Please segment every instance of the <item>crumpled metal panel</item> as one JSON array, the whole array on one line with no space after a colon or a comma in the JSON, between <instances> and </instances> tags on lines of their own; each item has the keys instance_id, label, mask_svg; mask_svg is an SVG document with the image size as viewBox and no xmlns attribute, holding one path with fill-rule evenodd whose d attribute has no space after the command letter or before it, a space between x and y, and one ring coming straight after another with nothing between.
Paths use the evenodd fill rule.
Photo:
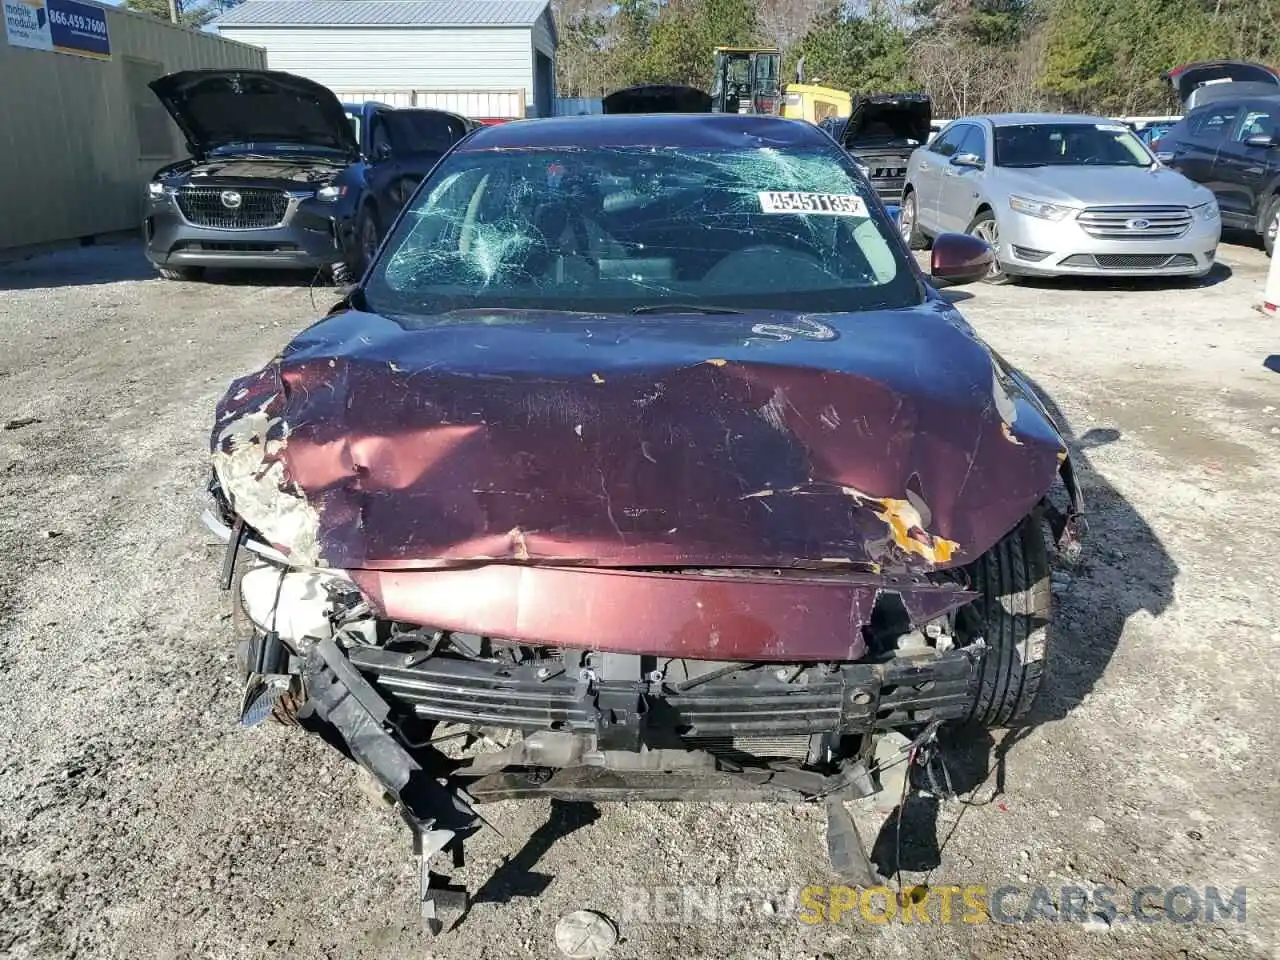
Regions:
<instances>
[{"instance_id":1,"label":"crumpled metal panel","mask_svg":"<svg viewBox=\"0 0 1280 960\"><path fill-rule=\"evenodd\" d=\"M718 571L716 575L528 565L506 563L445 570L353 571L354 582L385 617L465 633L518 639L525 644L725 661L858 660L868 651L860 627L870 621L876 598L884 591L898 592L913 623L925 623L969 602L976 594L955 584L896 582L872 574L820 574L816 572L772 575L767 571Z\"/></svg>"},{"instance_id":2,"label":"crumpled metal panel","mask_svg":"<svg viewBox=\"0 0 1280 960\"><path fill-rule=\"evenodd\" d=\"M819 317L787 315L598 317L489 310L402 321L346 309L300 333L280 359L234 384L219 406L213 438L214 464L237 513L300 563L369 570L419 569L491 561L631 567L783 567L838 564L872 572L928 571L967 563L985 551L1032 509L1054 482L1066 446L1046 415L948 304L934 300L914 309Z\"/></svg>"}]
</instances>

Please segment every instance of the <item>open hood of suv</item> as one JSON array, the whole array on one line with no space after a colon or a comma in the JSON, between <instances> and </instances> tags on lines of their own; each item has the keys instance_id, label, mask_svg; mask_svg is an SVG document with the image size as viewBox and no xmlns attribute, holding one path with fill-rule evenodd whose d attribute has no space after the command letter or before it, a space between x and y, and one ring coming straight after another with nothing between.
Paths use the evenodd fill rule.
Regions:
<instances>
[{"instance_id":1,"label":"open hood of suv","mask_svg":"<svg viewBox=\"0 0 1280 960\"><path fill-rule=\"evenodd\" d=\"M184 134L191 152L199 157L216 148L235 143L290 143L357 152L358 148L351 125L340 102L329 89L311 80L283 72L250 70L196 70L169 74L149 84Z\"/></svg>"},{"instance_id":2,"label":"open hood of suv","mask_svg":"<svg viewBox=\"0 0 1280 960\"><path fill-rule=\"evenodd\" d=\"M924 93L901 93L853 97L851 114L842 140L846 147L862 144L888 144L911 139L921 145L929 139L932 114L931 99Z\"/></svg>"},{"instance_id":3,"label":"open hood of suv","mask_svg":"<svg viewBox=\"0 0 1280 960\"><path fill-rule=\"evenodd\" d=\"M1174 68L1161 75L1171 83L1180 103L1186 110L1199 105L1198 91L1207 85L1212 86L1229 83L1245 82L1250 84L1250 92L1280 92L1280 75L1266 65L1236 60L1220 60L1193 63Z\"/></svg>"}]
</instances>

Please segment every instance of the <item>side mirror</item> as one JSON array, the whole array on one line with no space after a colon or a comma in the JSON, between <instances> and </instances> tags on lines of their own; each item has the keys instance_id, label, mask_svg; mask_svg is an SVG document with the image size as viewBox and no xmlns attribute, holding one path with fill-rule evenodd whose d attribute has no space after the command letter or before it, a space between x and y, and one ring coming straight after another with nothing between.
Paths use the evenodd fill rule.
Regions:
<instances>
[{"instance_id":1,"label":"side mirror","mask_svg":"<svg viewBox=\"0 0 1280 960\"><path fill-rule=\"evenodd\" d=\"M1275 136L1268 134L1255 134L1245 139L1244 144L1252 147L1269 148L1280 146L1280 141Z\"/></svg>"},{"instance_id":2,"label":"side mirror","mask_svg":"<svg viewBox=\"0 0 1280 960\"><path fill-rule=\"evenodd\" d=\"M951 165L959 167L979 169L984 166L984 162L978 155L969 153L957 154L952 157L950 161Z\"/></svg>"},{"instance_id":3,"label":"side mirror","mask_svg":"<svg viewBox=\"0 0 1280 960\"><path fill-rule=\"evenodd\" d=\"M391 146L388 142L384 141L378 144L374 147L372 152L373 156L372 159L376 162L382 162L390 159L392 154L392 150Z\"/></svg>"},{"instance_id":4,"label":"side mirror","mask_svg":"<svg viewBox=\"0 0 1280 960\"><path fill-rule=\"evenodd\" d=\"M994 253L987 243L968 234L954 233L944 233L938 235L933 241L930 272L933 279L954 285L972 283L982 280L987 275L995 261Z\"/></svg>"}]
</instances>

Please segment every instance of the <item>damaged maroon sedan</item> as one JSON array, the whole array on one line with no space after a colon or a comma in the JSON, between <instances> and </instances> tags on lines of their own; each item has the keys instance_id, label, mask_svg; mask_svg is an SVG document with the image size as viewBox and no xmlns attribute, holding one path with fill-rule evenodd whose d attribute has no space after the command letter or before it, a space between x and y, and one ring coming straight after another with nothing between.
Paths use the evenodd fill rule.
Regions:
<instances>
[{"instance_id":1,"label":"damaged maroon sedan","mask_svg":"<svg viewBox=\"0 0 1280 960\"><path fill-rule=\"evenodd\" d=\"M826 804L831 858L848 880L875 878L842 801L875 793L906 754L928 746L941 723L1011 724L1026 715L1040 682L1050 615L1046 540L1072 547L1080 500L1063 437L1026 381L988 348L915 265L871 187L849 158L816 127L769 116L590 116L514 123L479 130L443 158L400 217L362 282L323 320L299 334L267 368L234 383L216 411L210 525L229 540L223 574L241 629L245 724L271 717L315 731L366 769L413 829L421 862L423 917L433 925L465 896L427 868L481 825L474 805L505 798L809 800ZM971 237L942 235L933 244L933 278L964 283L985 275L991 252Z\"/></svg>"}]
</instances>

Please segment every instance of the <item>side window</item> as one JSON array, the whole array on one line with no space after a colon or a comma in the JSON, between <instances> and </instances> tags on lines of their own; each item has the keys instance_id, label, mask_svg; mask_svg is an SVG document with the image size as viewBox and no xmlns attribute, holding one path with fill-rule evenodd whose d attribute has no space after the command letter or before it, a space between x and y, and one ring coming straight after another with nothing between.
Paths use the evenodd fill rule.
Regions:
<instances>
[{"instance_id":1,"label":"side window","mask_svg":"<svg viewBox=\"0 0 1280 960\"><path fill-rule=\"evenodd\" d=\"M379 157L382 151L390 149L391 143L386 121L381 116L375 115L370 124L370 150L375 159Z\"/></svg>"},{"instance_id":2,"label":"side window","mask_svg":"<svg viewBox=\"0 0 1280 960\"><path fill-rule=\"evenodd\" d=\"M1280 114L1280 110L1274 109L1254 107L1247 107L1236 123L1232 139L1237 142L1242 142L1255 135L1275 135L1277 128L1276 114Z\"/></svg>"},{"instance_id":3,"label":"side window","mask_svg":"<svg viewBox=\"0 0 1280 960\"><path fill-rule=\"evenodd\" d=\"M1217 143L1225 137L1238 111L1236 105L1207 107L1203 112L1188 118L1188 130L1191 136L1208 143Z\"/></svg>"},{"instance_id":4,"label":"side window","mask_svg":"<svg viewBox=\"0 0 1280 960\"><path fill-rule=\"evenodd\" d=\"M987 139L985 130L981 126L970 125L967 132L956 150L956 154L971 154L977 156L985 166L987 158Z\"/></svg>"},{"instance_id":5,"label":"side window","mask_svg":"<svg viewBox=\"0 0 1280 960\"><path fill-rule=\"evenodd\" d=\"M942 132L939 136L929 147L930 151L946 158L950 158L956 153L961 142L972 128L972 124L956 124Z\"/></svg>"}]
</instances>

